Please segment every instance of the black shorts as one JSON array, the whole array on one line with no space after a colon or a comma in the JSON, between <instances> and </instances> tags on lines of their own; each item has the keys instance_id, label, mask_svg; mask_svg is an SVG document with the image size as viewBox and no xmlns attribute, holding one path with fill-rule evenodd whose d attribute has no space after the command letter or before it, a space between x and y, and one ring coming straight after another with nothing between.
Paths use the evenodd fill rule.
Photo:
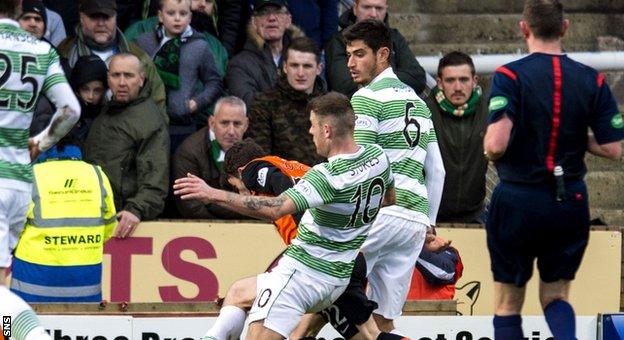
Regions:
<instances>
[{"instance_id":1,"label":"black shorts","mask_svg":"<svg viewBox=\"0 0 624 340\"><path fill-rule=\"evenodd\" d=\"M357 325L365 323L370 317L373 311L378 307L377 303L368 299L365 292L367 282L366 277L366 262L362 253L359 253L355 261L355 265L351 277L349 284L344 293L329 307L318 313L323 317L345 339L349 339L358 333Z\"/></svg>"},{"instance_id":2,"label":"black shorts","mask_svg":"<svg viewBox=\"0 0 624 340\"><path fill-rule=\"evenodd\" d=\"M562 201L556 201L554 187L545 185L541 186L516 184L501 182L494 190L486 223L487 237L487 245L489 250L493 275L496 282L507 283L522 287L532 277L533 263L536 258L541 280L545 282L554 282L560 280L573 280L580 265L589 237L589 212L586 187L583 181L566 184L566 198Z\"/></svg>"}]
</instances>

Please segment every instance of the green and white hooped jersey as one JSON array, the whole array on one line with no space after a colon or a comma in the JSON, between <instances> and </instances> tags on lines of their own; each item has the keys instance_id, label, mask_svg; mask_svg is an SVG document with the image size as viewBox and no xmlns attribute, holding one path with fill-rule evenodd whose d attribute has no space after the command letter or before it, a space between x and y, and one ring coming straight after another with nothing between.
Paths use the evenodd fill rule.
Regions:
<instances>
[{"instance_id":1,"label":"green and white hooped jersey","mask_svg":"<svg viewBox=\"0 0 624 340\"><path fill-rule=\"evenodd\" d=\"M29 129L39 94L48 90L58 83L68 83L61 67L58 54L47 42L41 41L21 29L15 21L7 19L0 19L0 187L21 190L30 190L33 179L28 146Z\"/></svg>"},{"instance_id":2,"label":"green and white hooped jersey","mask_svg":"<svg viewBox=\"0 0 624 340\"><path fill-rule=\"evenodd\" d=\"M382 208L382 214L389 214L429 225L429 204L423 169L429 143L437 143L436 135L430 112L423 100L410 87L399 80L390 67L381 73L368 85L360 89L353 95L351 102L357 117L355 129L355 138L358 143L375 143L382 147L390 159L395 180L396 194L396 205Z\"/></svg>"},{"instance_id":3,"label":"green and white hooped jersey","mask_svg":"<svg viewBox=\"0 0 624 340\"><path fill-rule=\"evenodd\" d=\"M380 146L372 144L360 145L357 153L337 155L329 158L327 163L319 164L310 169L296 185L284 193L294 201L298 211L306 210L298 226L298 234L286 251L286 256L297 261L290 261L296 268L327 282L342 285L348 283L358 251L366 239L370 226L380 209L384 194L389 188L394 186L389 160Z\"/></svg>"}]
</instances>

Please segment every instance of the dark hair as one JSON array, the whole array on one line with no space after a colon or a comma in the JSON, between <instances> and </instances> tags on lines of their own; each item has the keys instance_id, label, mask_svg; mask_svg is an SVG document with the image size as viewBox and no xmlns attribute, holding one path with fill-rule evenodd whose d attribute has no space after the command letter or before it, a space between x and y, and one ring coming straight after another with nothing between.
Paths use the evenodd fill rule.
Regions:
<instances>
[{"instance_id":1,"label":"dark hair","mask_svg":"<svg viewBox=\"0 0 624 340\"><path fill-rule=\"evenodd\" d=\"M558 39L563 34L563 5L557 0L526 0L524 5L523 16L525 20L535 37L542 40L550 41Z\"/></svg>"},{"instance_id":2,"label":"dark hair","mask_svg":"<svg viewBox=\"0 0 624 340\"><path fill-rule=\"evenodd\" d=\"M367 19L356 23L343 31L343 36L347 45L356 40L361 40L376 53L381 47L386 47L392 51L391 31L383 22L371 19Z\"/></svg>"},{"instance_id":3,"label":"dark hair","mask_svg":"<svg viewBox=\"0 0 624 340\"><path fill-rule=\"evenodd\" d=\"M14 0L0 0L0 14L3 14L9 18L14 19L21 10L21 8L18 8L18 1Z\"/></svg>"},{"instance_id":4,"label":"dark hair","mask_svg":"<svg viewBox=\"0 0 624 340\"><path fill-rule=\"evenodd\" d=\"M235 143L225 154L223 166L223 174L226 175L237 176L238 168L247 164L251 161L257 158L266 156L267 154L252 138L247 138Z\"/></svg>"},{"instance_id":5,"label":"dark hair","mask_svg":"<svg viewBox=\"0 0 624 340\"><path fill-rule=\"evenodd\" d=\"M320 121L325 122L329 117L332 121L331 124L335 131L337 136L342 137L353 134L355 123L355 115L348 97L340 93L332 91L324 95L315 98L310 101L307 106L307 112L311 112L313 111Z\"/></svg>"},{"instance_id":6,"label":"dark hair","mask_svg":"<svg viewBox=\"0 0 624 340\"><path fill-rule=\"evenodd\" d=\"M291 50L300 52L305 53L310 53L314 54L317 64L320 63L321 56L321 52L320 50L314 41L307 37L299 37L292 40L290 44L284 53L283 58L284 62L288 60L289 52Z\"/></svg>"},{"instance_id":7,"label":"dark hair","mask_svg":"<svg viewBox=\"0 0 624 340\"><path fill-rule=\"evenodd\" d=\"M440 59L437 72L438 76L441 77L443 69L449 66L456 66L467 65L470 67L473 77L476 73L475 68L473 61L470 56L462 52L458 51L453 51L446 54Z\"/></svg>"}]
</instances>

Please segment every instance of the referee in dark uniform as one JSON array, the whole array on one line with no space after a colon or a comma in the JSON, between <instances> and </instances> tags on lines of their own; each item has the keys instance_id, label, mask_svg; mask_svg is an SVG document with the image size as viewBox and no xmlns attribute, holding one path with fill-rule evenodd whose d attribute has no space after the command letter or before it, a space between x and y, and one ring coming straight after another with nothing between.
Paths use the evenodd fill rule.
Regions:
<instances>
[{"instance_id":1,"label":"referee in dark uniform","mask_svg":"<svg viewBox=\"0 0 624 340\"><path fill-rule=\"evenodd\" d=\"M583 178L586 172L583 159L586 151L604 157L616 160L621 157L621 141L624 137L624 123L615 101L603 76L593 69L570 59L562 51L561 40L570 23L563 19L562 4L557 0L526 0L520 27L531 55L498 68L494 76L489 104L490 116L484 143L486 157L495 162L501 181L494 191L486 227L487 241L495 285L495 339L515 340L523 338L520 313L524 299L525 285L532 275L533 263L536 258L540 276L540 300L547 323L556 339L575 339L575 316L571 305L567 302L570 284L581 262L589 238L589 213L587 192Z\"/></svg>"}]
</instances>

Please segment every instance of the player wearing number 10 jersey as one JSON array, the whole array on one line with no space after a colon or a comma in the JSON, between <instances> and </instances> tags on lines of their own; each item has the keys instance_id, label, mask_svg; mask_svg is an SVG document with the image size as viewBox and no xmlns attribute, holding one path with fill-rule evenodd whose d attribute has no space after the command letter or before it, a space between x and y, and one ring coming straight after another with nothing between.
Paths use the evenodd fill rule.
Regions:
<instances>
[{"instance_id":1,"label":"player wearing number 10 jersey","mask_svg":"<svg viewBox=\"0 0 624 340\"><path fill-rule=\"evenodd\" d=\"M5 272L10 263L11 251L15 246L24 224L31 197L31 189L33 177L30 163L40 152L48 149L70 130L79 117L80 108L60 66L58 55L48 43L41 41L19 28L19 24L13 20L22 6L20 0L0 0L0 315L11 317L14 325L14 339L21 340L26 338L35 340L49 339L49 336L39 324L31 308L22 300L11 292L4 286ZM29 139L29 127L31 123L34 107L38 99L40 92L44 93L58 109L48 127L38 135Z\"/></svg>"},{"instance_id":2,"label":"player wearing number 10 jersey","mask_svg":"<svg viewBox=\"0 0 624 340\"><path fill-rule=\"evenodd\" d=\"M356 115L355 138L358 143L375 143L380 145L389 157L395 178L396 204L382 209L372 227L367 240L361 248L367 263L369 286L368 294L370 299L377 302L380 307L373 314L381 331L390 332L394 327L392 320L400 315L407 295L414 265L423 246L429 225L434 225L442 193L444 178L444 169L430 112L426 105L411 88L398 79L388 62L391 51L390 31L382 22L364 19L344 31L348 60L348 66L354 81L363 87L354 94L351 100Z\"/></svg>"},{"instance_id":3,"label":"player wearing number 10 jersey","mask_svg":"<svg viewBox=\"0 0 624 340\"><path fill-rule=\"evenodd\" d=\"M359 249L365 240L370 226L384 202L391 205L394 201L394 182L388 158L378 145L356 145L353 136L355 117L348 99L343 95L333 92L314 99L308 104L311 125L310 132L319 155L328 158L328 162L317 165L307 172L297 184L277 197L243 196L225 192L209 187L195 175L176 180L174 187L175 193L183 199L199 199L206 203L212 202L248 215L274 220L287 214L305 211L298 228L298 234L286 251L279 263L271 272L258 275L256 297L249 315L250 323L247 339L280 339L288 337L305 312L317 312L327 307L343 293L349 281ZM213 335L206 338L218 339Z\"/></svg>"}]
</instances>

